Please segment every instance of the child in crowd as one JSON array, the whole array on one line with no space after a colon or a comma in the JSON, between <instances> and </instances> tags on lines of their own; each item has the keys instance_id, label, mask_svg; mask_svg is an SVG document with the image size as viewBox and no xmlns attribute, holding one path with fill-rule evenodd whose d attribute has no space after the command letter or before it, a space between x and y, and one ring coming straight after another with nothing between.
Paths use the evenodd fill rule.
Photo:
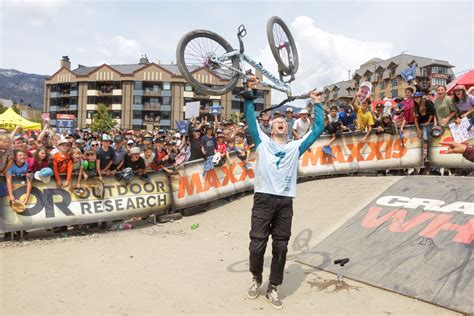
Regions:
<instances>
[{"instance_id":1,"label":"child in crowd","mask_svg":"<svg viewBox=\"0 0 474 316\"><path fill-rule=\"evenodd\" d=\"M382 119L380 123L377 127L376 130L376 134L379 135L384 133L392 135L395 135L396 129L394 124L389 113L383 113L382 115Z\"/></svg>"},{"instance_id":2,"label":"child in crowd","mask_svg":"<svg viewBox=\"0 0 474 316\"><path fill-rule=\"evenodd\" d=\"M356 115L351 106L348 106L344 107L344 111L338 112L339 119L345 127L346 126L350 131L354 131L358 128L357 125L357 119Z\"/></svg>"},{"instance_id":3,"label":"child in crowd","mask_svg":"<svg viewBox=\"0 0 474 316\"><path fill-rule=\"evenodd\" d=\"M235 144L235 148L238 154L238 156L240 160L245 162L246 164L250 153L250 149L247 144L245 139L245 135L241 133L240 133L236 135Z\"/></svg>"},{"instance_id":4,"label":"child in crowd","mask_svg":"<svg viewBox=\"0 0 474 316\"><path fill-rule=\"evenodd\" d=\"M7 170L6 175L7 191L11 201L12 205L16 202L16 198L14 197L13 192L12 178L15 177L21 178L26 180L26 193L24 197L19 201L25 205L28 201L32 188L32 183L33 175L28 172L28 165L26 162L27 156L23 150L14 150L14 162L12 166ZM20 210L21 212L24 208Z\"/></svg>"},{"instance_id":5,"label":"child in crowd","mask_svg":"<svg viewBox=\"0 0 474 316\"><path fill-rule=\"evenodd\" d=\"M84 161L82 161L77 182L77 187L80 188L81 186L81 180L83 177L85 182L89 177L93 177L98 176L100 181L102 181L101 171L100 168L97 157L96 151L92 149L91 149L86 152L86 156Z\"/></svg>"},{"instance_id":6,"label":"child in crowd","mask_svg":"<svg viewBox=\"0 0 474 316\"><path fill-rule=\"evenodd\" d=\"M225 157L227 152L227 146L225 143L225 137L223 133L219 133L217 136L217 147L216 151L221 154L221 159Z\"/></svg>"},{"instance_id":7,"label":"child in crowd","mask_svg":"<svg viewBox=\"0 0 474 316\"><path fill-rule=\"evenodd\" d=\"M352 104L355 114L356 112L358 128L360 132L365 133L365 135L361 141L366 142L372 130L374 124L374 120L373 115L369 110L369 106L371 102L370 97L360 103L359 100L361 93L357 92L353 99Z\"/></svg>"},{"instance_id":8,"label":"child in crowd","mask_svg":"<svg viewBox=\"0 0 474 316\"><path fill-rule=\"evenodd\" d=\"M45 147L39 147L35 152L32 158L28 158L27 162L28 164L28 172L30 173L34 173L44 168L50 167L50 161L49 156Z\"/></svg>"},{"instance_id":9,"label":"child in crowd","mask_svg":"<svg viewBox=\"0 0 474 316\"><path fill-rule=\"evenodd\" d=\"M53 162L53 169L54 175L56 182L58 188L69 187L71 182L73 166L69 153L71 146L70 142L65 139L61 139L58 143L58 152L54 154L52 158ZM61 179L61 174L63 174L66 173L66 181L63 183Z\"/></svg>"},{"instance_id":10,"label":"child in crowd","mask_svg":"<svg viewBox=\"0 0 474 316\"><path fill-rule=\"evenodd\" d=\"M140 155L142 150L138 147L134 147L130 149L130 153L125 157L124 164L124 168L122 172L117 173L117 179L124 179L128 183L137 175L147 178L147 172L144 159Z\"/></svg>"},{"instance_id":11,"label":"child in crowd","mask_svg":"<svg viewBox=\"0 0 474 316\"><path fill-rule=\"evenodd\" d=\"M145 147L144 152L140 155L143 159L145 164L145 168L147 171L151 171L151 165L155 158L155 152L154 154L152 145L150 145Z\"/></svg>"}]
</instances>

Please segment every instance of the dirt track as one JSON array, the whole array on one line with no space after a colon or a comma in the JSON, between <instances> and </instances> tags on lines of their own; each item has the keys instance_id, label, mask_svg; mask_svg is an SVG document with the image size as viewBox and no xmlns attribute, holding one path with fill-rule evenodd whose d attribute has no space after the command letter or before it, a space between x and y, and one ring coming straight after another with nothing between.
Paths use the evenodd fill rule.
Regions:
<instances>
[{"instance_id":1,"label":"dirt track","mask_svg":"<svg viewBox=\"0 0 474 316\"><path fill-rule=\"evenodd\" d=\"M87 314L139 315L150 314L298 314L377 314L381 315L402 314L430 315L439 314L452 314L452 312L432 305L352 281L342 288L334 286L335 276L297 263L293 260L296 255L314 245L331 229L354 211L362 207L392 183L395 178L347 177L306 182L298 185L298 195L294 203L295 214L284 283L279 289L285 305L282 311L276 311L261 297L253 302L246 298L246 290L251 279L248 269L248 235L252 195L247 196L204 213L162 225L147 225L127 231L45 240L0 243L0 309L4 315L21 314L37 315L54 314L70 315ZM269 260L267 259L264 277L268 277ZM199 228L194 230L190 228L193 223L199 223ZM271 256L271 247L269 243L267 258Z\"/></svg>"}]
</instances>

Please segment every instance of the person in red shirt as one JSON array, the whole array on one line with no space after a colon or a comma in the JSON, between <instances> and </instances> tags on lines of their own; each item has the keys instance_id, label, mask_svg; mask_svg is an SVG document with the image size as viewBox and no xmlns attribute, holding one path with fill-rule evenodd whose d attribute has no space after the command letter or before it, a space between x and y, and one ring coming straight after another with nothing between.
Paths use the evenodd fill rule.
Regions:
<instances>
[{"instance_id":1,"label":"person in red shirt","mask_svg":"<svg viewBox=\"0 0 474 316\"><path fill-rule=\"evenodd\" d=\"M217 147L216 152L218 152L221 154L221 158L224 158L226 155L227 151L227 147L224 141L225 141L225 137L223 133L219 133L217 136Z\"/></svg>"},{"instance_id":2,"label":"person in red shirt","mask_svg":"<svg viewBox=\"0 0 474 316\"><path fill-rule=\"evenodd\" d=\"M58 147L59 151L53 155L52 159L53 161L53 169L54 175L56 182L58 188L69 187L71 182L73 168L73 164L71 159L69 153L71 146L70 142L65 139L61 139L58 143ZM62 184L61 178L61 174L63 174L66 173L66 181Z\"/></svg>"},{"instance_id":3,"label":"person in red shirt","mask_svg":"<svg viewBox=\"0 0 474 316\"><path fill-rule=\"evenodd\" d=\"M164 166L165 162L167 161L169 157L168 153L165 148L165 144L166 142L165 138L157 138L159 139L155 140L156 148L154 161L151 164L151 169L156 170L154 171L162 170L166 171L168 173L172 173L172 171Z\"/></svg>"}]
</instances>

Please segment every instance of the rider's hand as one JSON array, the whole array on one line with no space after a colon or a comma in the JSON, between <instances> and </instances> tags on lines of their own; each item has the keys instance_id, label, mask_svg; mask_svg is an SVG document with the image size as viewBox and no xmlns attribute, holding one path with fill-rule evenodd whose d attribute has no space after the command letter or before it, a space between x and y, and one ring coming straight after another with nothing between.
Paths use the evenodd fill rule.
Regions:
<instances>
[{"instance_id":1,"label":"rider's hand","mask_svg":"<svg viewBox=\"0 0 474 316\"><path fill-rule=\"evenodd\" d=\"M451 154L463 154L466 150L467 146L466 145L455 142L448 143L442 142L441 144L445 146L448 146L448 151L447 149L446 153Z\"/></svg>"},{"instance_id":2,"label":"rider's hand","mask_svg":"<svg viewBox=\"0 0 474 316\"><path fill-rule=\"evenodd\" d=\"M322 93L316 90L313 90L309 92L310 97L313 104L321 103L321 101Z\"/></svg>"},{"instance_id":3,"label":"rider's hand","mask_svg":"<svg viewBox=\"0 0 474 316\"><path fill-rule=\"evenodd\" d=\"M247 81L246 83L247 89L251 89L253 88L260 83L260 81L255 75L251 74L247 76Z\"/></svg>"}]
</instances>

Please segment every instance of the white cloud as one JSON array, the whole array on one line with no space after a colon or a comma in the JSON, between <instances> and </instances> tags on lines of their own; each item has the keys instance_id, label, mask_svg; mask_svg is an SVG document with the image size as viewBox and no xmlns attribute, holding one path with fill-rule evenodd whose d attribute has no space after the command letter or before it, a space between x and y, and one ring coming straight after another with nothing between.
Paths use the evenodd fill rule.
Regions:
<instances>
[{"instance_id":1,"label":"white cloud","mask_svg":"<svg viewBox=\"0 0 474 316\"><path fill-rule=\"evenodd\" d=\"M63 7L69 3L69 0L42 0L38 1L30 0L3 0L3 9L6 11L14 12L18 14L27 15L29 17L22 17L22 19L28 19L33 25L40 26L45 24L57 14L60 10Z\"/></svg>"},{"instance_id":2,"label":"white cloud","mask_svg":"<svg viewBox=\"0 0 474 316\"><path fill-rule=\"evenodd\" d=\"M378 57L383 59L391 57L393 47L392 43L353 39L340 34L334 34L323 30L316 27L312 19L305 16L300 16L295 19L290 28L297 45L299 57L299 68L296 74L296 80L291 84L292 90L295 95L303 93L315 88L321 89L325 86L336 82L348 79L348 69L352 73L363 63L374 57ZM277 73L276 63L268 45L260 52L259 58L267 69L272 71L272 73ZM285 98L284 94L277 92L273 92L272 97L272 103L276 103Z\"/></svg>"},{"instance_id":3,"label":"white cloud","mask_svg":"<svg viewBox=\"0 0 474 316\"><path fill-rule=\"evenodd\" d=\"M124 63L137 63L140 57L143 53L141 44L137 41L133 39L128 39L121 35L116 35L110 37L99 33L95 38L95 48L92 50L88 48L76 48L76 51L85 53L78 57L82 60L90 60L101 61L100 64L105 63L111 64Z\"/></svg>"}]
</instances>

